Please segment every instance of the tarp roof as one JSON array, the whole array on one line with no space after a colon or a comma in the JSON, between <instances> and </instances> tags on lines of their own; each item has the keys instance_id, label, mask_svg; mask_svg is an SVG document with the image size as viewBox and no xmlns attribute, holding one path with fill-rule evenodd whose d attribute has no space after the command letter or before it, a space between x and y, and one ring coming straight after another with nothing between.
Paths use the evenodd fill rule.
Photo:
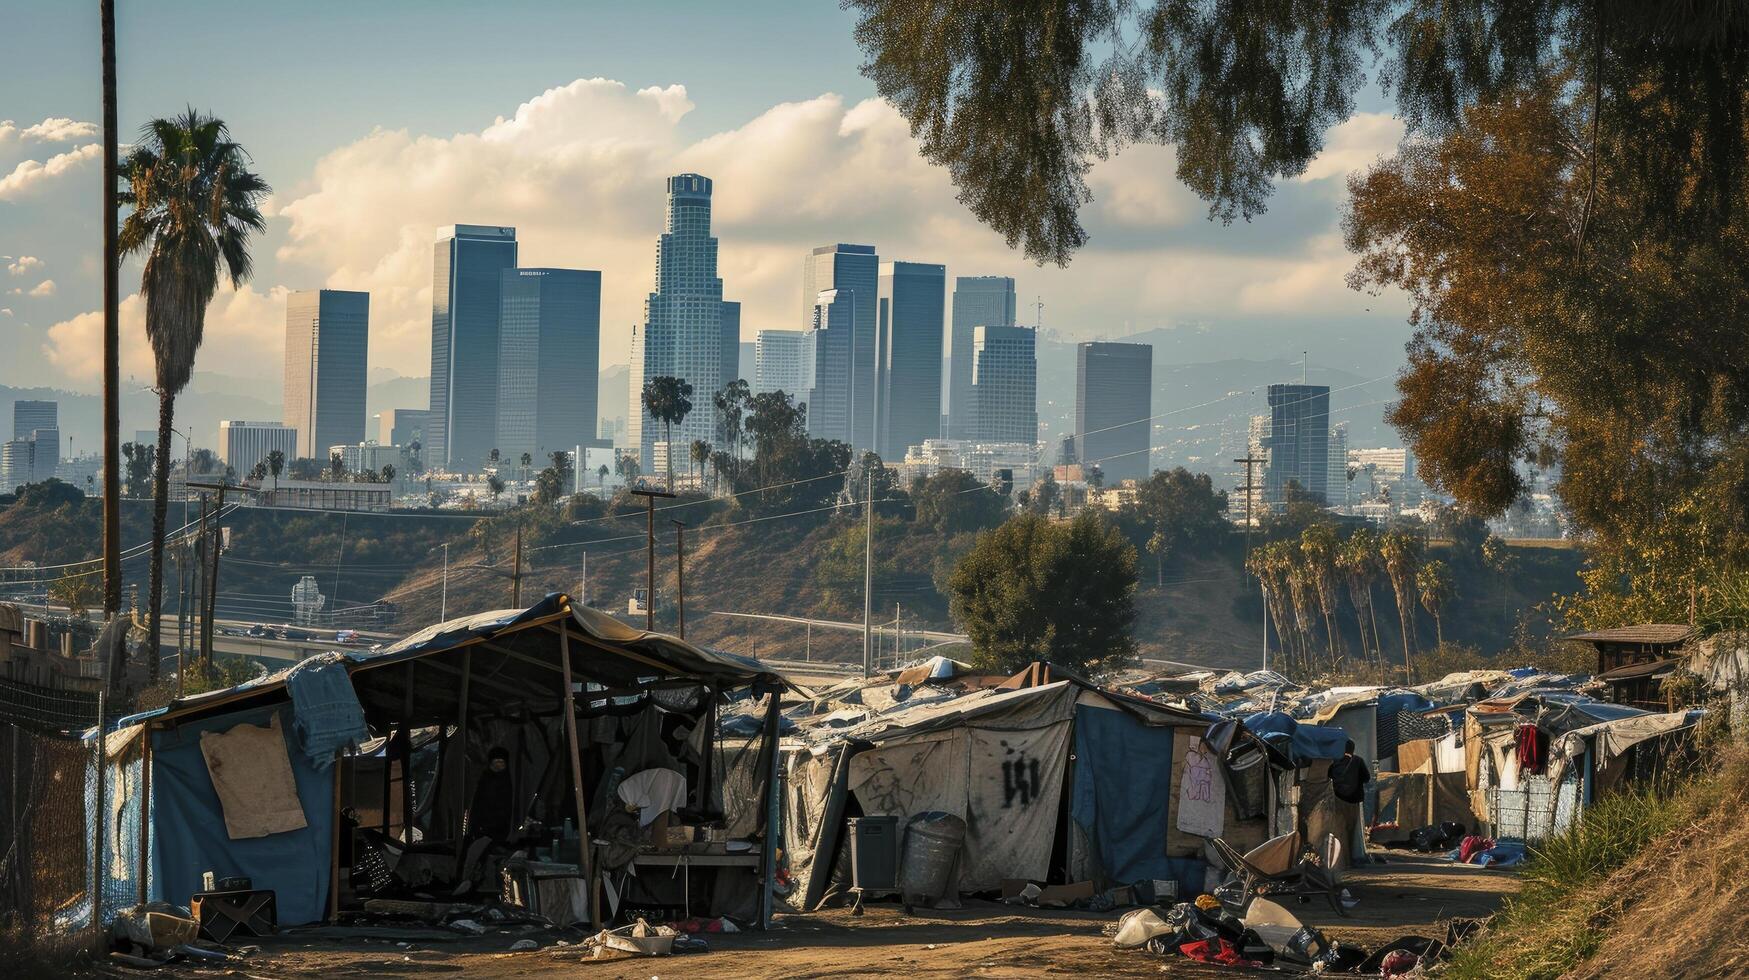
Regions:
<instances>
[{"instance_id":1,"label":"tarp roof","mask_svg":"<svg viewBox=\"0 0 1749 980\"><path fill-rule=\"evenodd\" d=\"M1681 643L1693 636L1696 631L1694 627L1684 624L1662 624L1652 623L1598 630L1570 635L1565 639L1589 642L1631 643L1661 645L1672 645Z\"/></svg>"},{"instance_id":2,"label":"tarp roof","mask_svg":"<svg viewBox=\"0 0 1749 980\"><path fill-rule=\"evenodd\" d=\"M347 651L347 666L369 717L428 723L453 719L459 700L463 669L439 654L468 650L471 704L513 701L557 703L563 671L559 659L563 641L569 643L573 680L617 688L639 687L666 679L700 681L719 687L741 686L761 679L782 684L780 676L756 659L694 645L672 636L635 629L602 612L572 602L564 593L552 593L526 609L494 611L435 624L378 652ZM192 715L283 691L287 670L236 687L175 700L163 708L133 716L123 722ZM414 676L414 718L403 718L409 677ZM419 674L413 664L429 660L430 669Z\"/></svg>"}]
</instances>

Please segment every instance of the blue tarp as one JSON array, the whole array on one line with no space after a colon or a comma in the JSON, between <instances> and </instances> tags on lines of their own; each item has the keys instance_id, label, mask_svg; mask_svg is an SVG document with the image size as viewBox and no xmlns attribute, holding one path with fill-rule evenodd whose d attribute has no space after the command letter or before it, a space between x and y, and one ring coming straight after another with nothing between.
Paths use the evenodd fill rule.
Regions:
<instances>
[{"instance_id":1,"label":"blue tarp","mask_svg":"<svg viewBox=\"0 0 1749 980\"><path fill-rule=\"evenodd\" d=\"M344 656L338 653L328 653L309 658L293 666L286 674L286 685L295 709L295 728L305 755L316 769L329 769L341 749L354 748L370 737L363 711L346 670Z\"/></svg>"},{"instance_id":2,"label":"blue tarp","mask_svg":"<svg viewBox=\"0 0 1749 980\"><path fill-rule=\"evenodd\" d=\"M1302 724L1280 711L1254 714L1244 719L1245 728L1260 736L1269 745L1285 755L1296 765L1304 765L1312 761L1341 759L1349 736L1340 728Z\"/></svg>"},{"instance_id":3,"label":"blue tarp","mask_svg":"<svg viewBox=\"0 0 1749 980\"><path fill-rule=\"evenodd\" d=\"M1199 895L1204 887L1204 861L1192 858L1170 858L1165 855L1171 800L1171 773L1174 750L1174 728L1146 726L1122 711L1080 705L1075 712L1074 743L1075 762L1070 816L1081 829L1101 869L1112 882L1125 885L1148 879L1178 880L1180 895Z\"/></svg>"},{"instance_id":4,"label":"blue tarp","mask_svg":"<svg viewBox=\"0 0 1749 980\"><path fill-rule=\"evenodd\" d=\"M288 756L307 825L304 829L250 839L233 840L227 834L221 803L213 786L198 742L202 731L225 731L238 724L268 725L275 711L281 712L282 731L292 730L292 710L289 704L232 713L153 733L151 897L186 906L192 894L202 889L202 873L211 870L219 877L247 876L255 888L275 891L279 924L287 926L320 921L326 914L334 801L332 773L318 771L295 745L288 745Z\"/></svg>"}]
</instances>

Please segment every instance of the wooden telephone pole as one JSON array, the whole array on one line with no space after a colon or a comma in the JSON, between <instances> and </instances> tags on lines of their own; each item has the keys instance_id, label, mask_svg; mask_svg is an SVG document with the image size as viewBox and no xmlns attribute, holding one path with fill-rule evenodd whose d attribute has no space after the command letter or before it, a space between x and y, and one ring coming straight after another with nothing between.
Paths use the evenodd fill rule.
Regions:
<instances>
[{"instance_id":1,"label":"wooden telephone pole","mask_svg":"<svg viewBox=\"0 0 1749 980\"><path fill-rule=\"evenodd\" d=\"M634 495L645 497L647 502L647 568L646 591L646 630L654 632L655 582L655 566L654 549L655 545L654 528L655 499L659 497L673 498L677 495L664 489L653 489L644 484L629 491Z\"/></svg>"}]
</instances>

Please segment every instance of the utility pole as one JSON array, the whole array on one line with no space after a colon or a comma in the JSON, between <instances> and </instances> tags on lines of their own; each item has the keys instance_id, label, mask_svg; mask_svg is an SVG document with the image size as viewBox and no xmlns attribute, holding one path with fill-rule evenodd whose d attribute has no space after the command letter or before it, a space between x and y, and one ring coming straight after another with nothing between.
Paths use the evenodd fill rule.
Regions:
<instances>
[{"instance_id":1,"label":"utility pole","mask_svg":"<svg viewBox=\"0 0 1749 980\"><path fill-rule=\"evenodd\" d=\"M676 532L677 592L678 633L680 639L685 639L684 586L684 548L683 533L686 525L678 520L671 520Z\"/></svg>"},{"instance_id":2,"label":"utility pole","mask_svg":"<svg viewBox=\"0 0 1749 980\"><path fill-rule=\"evenodd\" d=\"M1245 556L1249 558L1253 520L1253 504L1256 487L1253 478L1253 466L1264 462L1263 458L1253 456L1249 451L1246 457L1234 459L1234 463L1242 463L1245 467L1245 484L1238 488L1245 493Z\"/></svg>"},{"instance_id":3,"label":"utility pole","mask_svg":"<svg viewBox=\"0 0 1749 980\"><path fill-rule=\"evenodd\" d=\"M187 487L201 490L212 489L217 491L213 515L213 536L211 556L211 569L208 579L200 632L200 657L203 669L211 664L213 631L213 620L216 615L216 597L218 592L219 568L223 539L222 517L226 491L229 487L228 482L208 483L197 483L189 481Z\"/></svg>"},{"instance_id":4,"label":"utility pole","mask_svg":"<svg viewBox=\"0 0 1749 980\"><path fill-rule=\"evenodd\" d=\"M579 603L586 606L588 605L587 578L588 573L587 560L587 550L582 551L582 571L579 583Z\"/></svg>"},{"instance_id":5,"label":"utility pole","mask_svg":"<svg viewBox=\"0 0 1749 980\"><path fill-rule=\"evenodd\" d=\"M118 180L118 130L116 110L116 54L113 0L100 0L101 65L103 92L102 244L103 252L103 500L104 612L110 618L120 611L122 587L120 506L121 480L119 335Z\"/></svg>"},{"instance_id":6,"label":"utility pole","mask_svg":"<svg viewBox=\"0 0 1749 980\"><path fill-rule=\"evenodd\" d=\"M665 490L639 487L631 490L631 494L645 497L647 501L647 566L646 589L646 630L653 632L655 599L654 521L655 499L659 497L674 498L675 494Z\"/></svg>"},{"instance_id":7,"label":"utility pole","mask_svg":"<svg viewBox=\"0 0 1749 980\"><path fill-rule=\"evenodd\" d=\"M519 522L516 530L514 550L512 581L512 608L521 609L520 597L521 587L522 549L522 527Z\"/></svg>"},{"instance_id":8,"label":"utility pole","mask_svg":"<svg viewBox=\"0 0 1749 980\"><path fill-rule=\"evenodd\" d=\"M872 599L872 497L873 473L872 468L867 475L867 495L865 499L865 597L863 621L863 656L864 678L871 677L873 672L873 653L871 623Z\"/></svg>"},{"instance_id":9,"label":"utility pole","mask_svg":"<svg viewBox=\"0 0 1749 980\"><path fill-rule=\"evenodd\" d=\"M196 629L204 630L204 626L197 627L196 623L204 624L207 588L207 566L205 560L208 548L206 534L208 507L208 496L203 491L200 496L200 514L196 538L193 546L194 580L191 584L193 590L191 614L196 617L189 623L189 639L191 645L198 645L201 634ZM181 696L182 674L186 668L185 658L179 654L179 696Z\"/></svg>"},{"instance_id":10,"label":"utility pole","mask_svg":"<svg viewBox=\"0 0 1749 980\"><path fill-rule=\"evenodd\" d=\"M448 562L449 545L447 542L442 545L443 557L442 585L440 596L440 622L447 621L447 596Z\"/></svg>"}]
</instances>

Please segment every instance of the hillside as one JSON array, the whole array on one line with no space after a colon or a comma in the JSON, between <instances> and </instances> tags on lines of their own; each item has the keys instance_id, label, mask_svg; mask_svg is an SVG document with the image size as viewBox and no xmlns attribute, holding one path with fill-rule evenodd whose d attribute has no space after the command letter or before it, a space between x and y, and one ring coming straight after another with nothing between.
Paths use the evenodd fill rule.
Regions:
<instances>
[{"instance_id":1,"label":"hillside","mask_svg":"<svg viewBox=\"0 0 1749 980\"><path fill-rule=\"evenodd\" d=\"M514 535L512 520L500 516L485 533L473 531L478 515L445 513L343 514L242 508L226 519L232 535L221 570L220 615L274 622L290 619L290 589L304 575L313 575L331 604L346 605L388 599L400 607L398 630L410 632L436 620L444 603L442 545L449 543L447 612L450 617L510 606ZM687 520L686 603L689 639L761 656L786 659L860 660L861 635L709 615L722 610L861 622L863 525L855 518L815 514L711 527L750 519L713 501L659 513L656 555L661 628L674 628L674 516ZM1158 577L1151 561L1144 560L1135 633L1144 657L1228 667L1255 667L1261 658L1262 602L1239 575L1244 542L1235 536L1223 547L1169 562ZM642 510L620 517L589 516L578 526L550 520L525 538L522 593L525 602L551 590L587 595L589 603L621 615L646 574ZM1512 572L1502 577L1455 565L1459 586L1444 615L1446 640L1492 653L1508 645L1521 619L1532 636L1548 627L1531 608L1575 584L1580 553L1566 548L1516 548ZM901 607L906 628L951 629L947 604L937 585L972 541L970 533L947 537L883 518L876 527L874 621L887 623ZM100 524L95 500L50 505L15 503L0 512L0 565L57 564L95 556ZM1379 633L1388 655L1402 646L1388 587L1376 595ZM150 503L128 500L124 516L124 544L142 543L149 537ZM40 595L44 573L14 571L7 576L15 593ZM148 564L143 553L126 561L127 581L144 589ZM1336 617L1349 649L1357 647L1358 628L1351 613ZM1417 609L1421 644L1432 646L1433 621ZM175 568L170 566L166 603L174 604ZM181 523L181 505L172 508L171 526Z\"/></svg>"}]
</instances>

